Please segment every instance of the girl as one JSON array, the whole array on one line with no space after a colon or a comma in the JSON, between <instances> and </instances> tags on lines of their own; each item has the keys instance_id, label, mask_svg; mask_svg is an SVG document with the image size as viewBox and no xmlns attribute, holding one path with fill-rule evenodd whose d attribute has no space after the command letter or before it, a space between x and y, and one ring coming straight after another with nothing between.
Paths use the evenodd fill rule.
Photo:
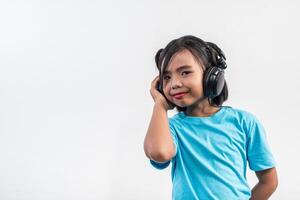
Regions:
<instances>
[{"instance_id":1,"label":"girl","mask_svg":"<svg viewBox=\"0 0 300 200\"><path fill-rule=\"evenodd\" d=\"M228 90L224 75L224 70L226 66L224 53L216 44L204 41L194 36L188 35L171 41L164 49L160 49L156 54L155 59L159 74L152 82L150 92L154 102L153 113L144 142L144 150L152 166L158 169L164 169L172 162L171 176L173 185L172 200L249 200L263 200L268 199L277 187L278 182L274 158L267 143L265 130L257 117L247 111L227 106L221 106L228 97ZM246 169L248 162L249 168L255 172L259 181L251 191L246 178ZM173 117L168 118L167 111L176 108L178 112Z\"/></svg>"}]
</instances>

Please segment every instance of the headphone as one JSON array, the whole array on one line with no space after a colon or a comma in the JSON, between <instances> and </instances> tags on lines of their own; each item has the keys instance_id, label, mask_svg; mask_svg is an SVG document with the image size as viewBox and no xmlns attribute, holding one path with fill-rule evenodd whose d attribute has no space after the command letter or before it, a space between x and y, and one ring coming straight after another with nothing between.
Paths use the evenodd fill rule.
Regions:
<instances>
[{"instance_id":1,"label":"headphone","mask_svg":"<svg viewBox=\"0 0 300 200\"><path fill-rule=\"evenodd\" d=\"M203 85L204 97L208 97L208 99L212 99L215 97L220 95L222 91L225 84L224 70L228 67L225 61L226 59L224 52L219 48L215 45L211 43L210 44L206 43L208 53L211 58L212 62L212 64L206 68L206 69L203 76ZM172 108L173 109L176 105L169 101L164 94L163 91L162 81L159 81L156 88L165 98L171 109ZM212 49L217 53L214 57L210 49ZM160 72L160 78L162 78L162 74Z\"/></svg>"},{"instance_id":2,"label":"headphone","mask_svg":"<svg viewBox=\"0 0 300 200\"><path fill-rule=\"evenodd\" d=\"M225 55L222 50L218 48L214 48L214 51L215 49L217 53L215 61L214 58L210 52L210 54L212 58L213 64L211 65L206 69L204 73L203 84L204 96L209 98L211 99L215 97L220 95L225 84L224 70L228 67L225 61L226 59Z\"/></svg>"}]
</instances>

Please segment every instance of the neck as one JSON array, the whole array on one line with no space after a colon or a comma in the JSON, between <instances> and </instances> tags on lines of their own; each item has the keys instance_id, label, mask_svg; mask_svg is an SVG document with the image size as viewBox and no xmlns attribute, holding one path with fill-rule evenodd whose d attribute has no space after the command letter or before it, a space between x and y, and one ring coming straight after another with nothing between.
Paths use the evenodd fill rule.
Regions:
<instances>
[{"instance_id":1,"label":"neck","mask_svg":"<svg viewBox=\"0 0 300 200\"><path fill-rule=\"evenodd\" d=\"M187 107L186 111L184 111L186 115L190 116L194 116L205 117L209 116L217 112L220 108L221 107L215 106L211 106L209 103L208 98L202 98L200 99L192 105Z\"/></svg>"}]
</instances>

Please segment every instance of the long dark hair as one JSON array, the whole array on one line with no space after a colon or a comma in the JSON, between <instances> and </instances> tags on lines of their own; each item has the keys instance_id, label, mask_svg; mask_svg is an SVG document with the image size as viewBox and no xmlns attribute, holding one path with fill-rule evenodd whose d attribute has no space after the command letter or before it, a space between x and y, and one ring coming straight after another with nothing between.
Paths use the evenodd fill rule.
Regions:
<instances>
[{"instance_id":1,"label":"long dark hair","mask_svg":"<svg viewBox=\"0 0 300 200\"><path fill-rule=\"evenodd\" d=\"M198 62L204 64L204 71L209 67L213 65L216 66L217 64L217 58L223 51L215 44L211 42L206 42L199 38L191 35L186 35L179 38L173 40L169 42L165 48L159 49L155 56L156 65L160 75L160 80L162 80L162 76L172 57L176 53L184 49L189 50ZM225 83L220 95L213 98L208 98L210 106L221 106L228 98L228 89L227 84L225 79ZM180 107L175 104L177 111L185 111L187 107Z\"/></svg>"}]
</instances>

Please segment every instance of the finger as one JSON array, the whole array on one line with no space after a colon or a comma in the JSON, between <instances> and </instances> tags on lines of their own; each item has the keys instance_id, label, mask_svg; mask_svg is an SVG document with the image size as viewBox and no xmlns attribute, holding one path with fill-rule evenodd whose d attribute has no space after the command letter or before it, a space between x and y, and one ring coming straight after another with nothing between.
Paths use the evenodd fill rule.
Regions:
<instances>
[{"instance_id":1,"label":"finger","mask_svg":"<svg viewBox=\"0 0 300 200\"><path fill-rule=\"evenodd\" d=\"M159 76L155 77L156 78L152 81L152 85L154 85L158 82L159 78Z\"/></svg>"},{"instance_id":2,"label":"finger","mask_svg":"<svg viewBox=\"0 0 300 200\"><path fill-rule=\"evenodd\" d=\"M158 80L159 78L159 76L156 76L153 80L152 82L154 82Z\"/></svg>"}]
</instances>

